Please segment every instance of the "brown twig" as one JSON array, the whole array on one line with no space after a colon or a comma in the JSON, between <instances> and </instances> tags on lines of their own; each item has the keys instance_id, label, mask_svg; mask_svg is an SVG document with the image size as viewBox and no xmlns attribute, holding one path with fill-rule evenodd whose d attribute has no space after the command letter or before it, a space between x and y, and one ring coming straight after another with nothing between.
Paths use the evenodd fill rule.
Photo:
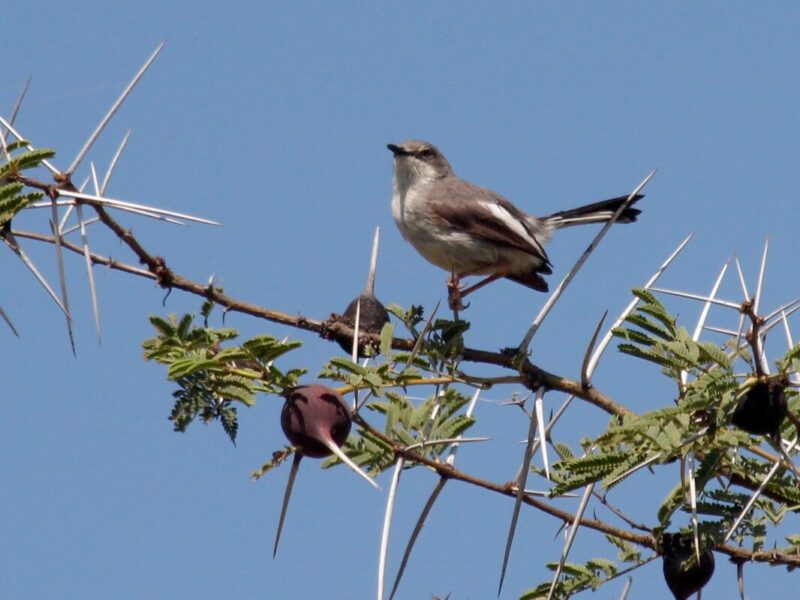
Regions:
<instances>
[{"instance_id":1,"label":"brown twig","mask_svg":"<svg viewBox=\"0 0 800 600\"><path fill-rule=\"evenodd\" d=\"M440 462L421 455L415 450L409 450L373 427L360 415L354 415L353 420L361 427L390 446L395 456L427 466L443 478L461 481L512 498L516 498L516 488L510 484L500 484L468 474L447 463ZM800 556L771 551L748 551L743 548L727 545L718 545L715 550L738 560L784 564L793 567L800 567ZM656 540L653 536L637 534L630 531L614 527L600 520L583 518L579 521L581 526L657 551ZM567 524L573 523L575 517L572 513L560 509L547 502L528 495L523 495L522 502L556 518Z\"/></svg>"}]
</instances>

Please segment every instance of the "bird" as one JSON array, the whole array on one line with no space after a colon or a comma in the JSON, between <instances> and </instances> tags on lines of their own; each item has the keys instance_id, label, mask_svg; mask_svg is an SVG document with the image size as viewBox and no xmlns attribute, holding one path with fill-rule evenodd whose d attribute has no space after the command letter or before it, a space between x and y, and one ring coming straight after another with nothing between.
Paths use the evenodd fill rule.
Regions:
<instances>
[{"instance_id":1,"label":"bird","mask_svg":"<svg viewBox=\"0 0 800 600\"><path fill-rule=\"evenodd\" d=\"M426 260L450 273L448 281L448 299L451 310L465 309L462 298L494 281L505 278L540 292L548 292L548 285L543 276L552 273L552 265L544 247L554 230L577 225L607 222L629 198L622 196L539 217L528 214L501 195L460 178L441 151L431 143L420 140L410 140L397 144L386 144L393 155L392 216L401 234ZM618 217L617 223L633 223L641 211L630 206L644 196L636 194ZM486 276L483 280L467 288L461 286L460 279L476 275Z\"/></svg>"}]
</instances>

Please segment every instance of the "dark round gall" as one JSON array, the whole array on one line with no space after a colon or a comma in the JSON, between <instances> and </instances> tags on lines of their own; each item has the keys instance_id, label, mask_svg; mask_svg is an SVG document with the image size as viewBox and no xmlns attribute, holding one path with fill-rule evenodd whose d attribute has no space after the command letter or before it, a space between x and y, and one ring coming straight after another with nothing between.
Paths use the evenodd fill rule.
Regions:
<instances>
[{"instance_id":1,"label":"dark round gall","mask_svg":"<svg viewBox=\"0 0 800 600\"><path fill-rule=\"evenodd\" d=\"M707 584L713 575L715 564L713 553L710 549L701 553L699 563L696 558L692 539L678 534L665 533L661 540L664 577L669 588L676 600L687 600L694 594Z\"/></svg>"},{"instance_id":2,"label":"dark round gall","mask_svg":"<svg viewBox=\"0 0 800 600\"><path fill-rule=\"evenodd\" d=\"M304 455L315 458L325 457L333 454L322 440L331 441L338 446L343 445L348 436L351 428L351 421L349 409L339 393L335 390L318 384L297 387L288 394L281 415L281 426L289 441L299 449Z\"/></svg>"},{"instance_id":3,"label":"dark round gall","mask_svg":"<svg viewBox=\"0 0 800 600\"><path fill-rule=\"evenodd\" d=\"M389 314L383 304L372 294L364 293L357 297L350 303L341 317L340 321L351 328L355 328L357 306L360 300L359 333L379 336L384 325L389 322ZM378 353L378 346L367 343L359 343L358 352L359 357L373 356ZM352 338L341 336L336 341L344 351L350 354L352 350Z\"/></svg>"},{"instance_id":4,"label":"dark round gall","mask_svg":"<svg viewBox=\"0 0 800 600\"><path fill-rule=\"evenodd\" d=\"M787 402L785 394L785 384L781 381L769 380L767 381L760 381L747 391L744 397L734 411L731 422L736 426L752 434L769 435L775 437L779 435L780 427L787 414Z\"/></svg>"}]
</instances>

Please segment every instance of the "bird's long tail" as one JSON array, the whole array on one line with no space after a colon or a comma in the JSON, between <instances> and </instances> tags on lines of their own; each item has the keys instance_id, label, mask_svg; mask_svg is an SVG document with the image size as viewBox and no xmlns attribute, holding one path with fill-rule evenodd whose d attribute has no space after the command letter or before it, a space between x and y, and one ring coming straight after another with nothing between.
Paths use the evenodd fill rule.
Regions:
<instances>
[{"instance_id":1,"label":"bird's long tail","mask_svg":"<svg viewBox=\"0 0 800 600\"><path fill-rule=\"evenodd\" d=\"M550 228L557 229L578 225L594 223L602 223L608 221L622 204L627 200L628 195L594 203L568 210L557 212L545 217L541 218ZM641 211L630 206L641 199L644 195L636 195L629 206L619 216L617 223L630 223L636 221L636 217Z\"/></svg>"}]
</instances>

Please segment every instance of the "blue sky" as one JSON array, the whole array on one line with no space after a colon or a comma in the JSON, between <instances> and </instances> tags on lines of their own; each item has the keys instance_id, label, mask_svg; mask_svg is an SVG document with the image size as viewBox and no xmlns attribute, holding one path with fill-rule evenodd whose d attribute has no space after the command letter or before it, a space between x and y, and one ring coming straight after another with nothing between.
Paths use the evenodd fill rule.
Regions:
<instances>
[{"instance_id":1,"label":"blue sky","mask_svg":"<svg viewBox=\"0 0 800 600\"><path fill-rule=\"evenodd\" d=\"M501 10L476 3L114 3L113 7L80 0L60 6L32 1L4 19L0 112L7 115L28 75L34 79L17 124L34 145L58 149L55 163L64 169L123 87L160 40L167 46L90 155L102 172L125 131L134 131L108 194L220 220L225 227L171 228L128 217L127 225L178 272L202 282L213 274L233 296L295 314L321 318L342 310L362 288L374 226L383 232L376 293L386 303L434 305L444 294L445 275L405 246L390 218L391 158L385 143L420 137L438 145L461 176L498 191L534 215L627 193L656 166L638 224L614 229L535 338L531 358L546 369L576 377L586 342L605 308L617 314L680 240L693 231L694 239L663 284L705 294L725 260L739 255L752 290L764 241L771 239L763 305L770 308L797 297L796 196L800 183L799 9L794 3L506 3ZM233 448L219 427L196 424L184 435L170 431L171 387L162 368L142 361L140 342L151 334L147 315L199 310L198 300L174 292L168 299L152 283L97 269L103 325L103 347L96 345L82 262L72 257L68 264L78 351L72 358L61 316L16 258L3 251L0 302L22 333L19 340L0 327L3 492L0 496L0 596L11 598L372 598L384 498L343 469L322 472L309 460L302 467L277 560L270 554L287 467L253 483L247 476L284 443L278 422L281 400L267 396L241 415L238 446ZM494 598L512 502L453 482L446 489L427 525L398 596L412 599L451 594L452 600ZM518 390L494 388L479 405L473 434L492 436L492 443L461 449L459 467L502 483L515 477L527 425L519 411L497 405ZM490 349L517 344L545 297L503 281L480 292L472 301L468 345ZM524 511L502 597L513 598L548 576L543 566L560 555L558 522ZM639 412L668 404L673 392L656 370L609 351L594 380L601 389ZM393 575L411 526L435 479L418 468L405 474L389 556ZM299 332L231 314L225 322L247 334L295 335L306 345L286 363L315 370L339 348ZM747 567L746 587L750 598L787 597L792 581L784 570ZM561 232L548 248L558 282L592 237L586 229ZM602 429L606 416L577 405L556 435L569 442ZM648 523L670 482L639 474L634 514ZM636 573L631 597L668 597L657 563ZM707 598L735 597L735 569L720 556ZM580 533L576 559L599 555L604 548L593 535ZM27 247L50 280L56 282L52 249ZM671 300L669 306L692 328L701 307ZM98 233L98 251L129 261L123 246ZM21 217L19 225L41 230L45 215ZM618 598L621 580L598 593L601 598ZM724 290L739 301L733 278ZM776 335L774 356L786 348Z\"/></svg>"}]
</instances>

